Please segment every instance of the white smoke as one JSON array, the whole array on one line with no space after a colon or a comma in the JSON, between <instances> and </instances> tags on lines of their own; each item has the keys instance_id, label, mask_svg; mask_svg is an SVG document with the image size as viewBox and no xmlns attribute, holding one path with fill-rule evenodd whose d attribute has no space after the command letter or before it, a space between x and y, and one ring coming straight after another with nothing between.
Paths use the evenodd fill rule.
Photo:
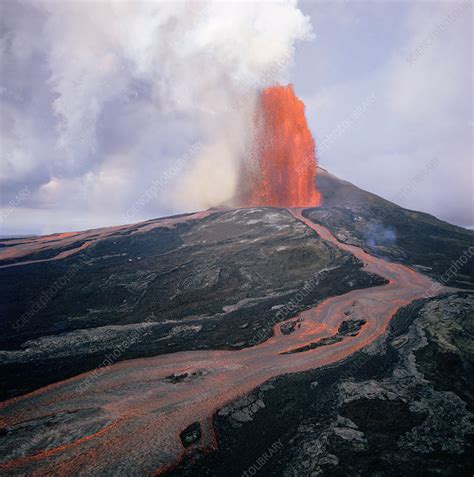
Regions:
<instances>
[{"instance_id":1,"label":"white smoke","mask_svg":"<svg viewBox=\"0 0 474 477\"><path fill-rule=\"evenodd\" d=\"M234 196L237 183L240 160L247 154L256 96L259 89L275 82L283 81L288 65L292 59L295 41L310 38L311 28L308 19L296 8L296 2L273 2L243 3L211 2L204 4L192 4L177 14L168 33L165 52L160 47L157 52L161 57L166 75L161 77L158 96L169 100L166 106L194 114L202 135L203 148L177 184L174 197L181 204L193 208L202 208L228 201Z\"/></svg>"},{"instance_id":2,"label":"white smoke","mask_svg":"<svg viewBox=\"0 0 474 477\"><path fill-rule=\"evenodd\" d=\"M287 81L296 43L312 36L310 21L298 8L296 1L221 2L217 1L142 1L102 0L98 2L31 0L0 1L0 106L5 113L1 116L0 185L2 192L0 204L7 203L26 185L32 192L24 206L37 209L35 217L44 232L125 222L127 210L134 209L134 220L172 213L201 209L227 201L234 196L240 161L246 156L257 94L260 89L274 83ZM150 198L142 208L134 207L144 192ZM23 221L20 208L8 220Z\"/></svg>"}]
</instances>

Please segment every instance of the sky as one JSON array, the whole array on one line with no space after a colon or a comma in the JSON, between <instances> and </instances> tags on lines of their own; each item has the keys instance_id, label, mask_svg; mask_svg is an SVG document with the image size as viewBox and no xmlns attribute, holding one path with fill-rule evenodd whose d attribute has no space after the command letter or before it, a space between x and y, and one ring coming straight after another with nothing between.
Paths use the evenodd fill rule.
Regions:
<instances>
[{"instance_id":1,"label":"sky","mask_svg":"<svg viewBox=\"0 0 474 477\"><path fill-rule=\"evenodd\" d=\"M59 2L6 0L0 4L0 234L40 234L121 224L208 207L229 199L234 190L239 161L248 152L252 113L259 89L274 83L294 83L295 93L305 101L307 118L316 142L319 164L338 176L408 208L427 212L460 226L473 226L473 193L472 2L339 1L214 3L180 2Z\"/></svg>"},{"instance_id":2,"label":"sky","mask_svg":"<svg viewBox=\"0 0 474 477\"><path fill-rule=\"evenodd\" d=\"M473 225L473 97L472 32L473 18L472 3L447 1L437 2L373 2L303 3L301 9L310 16L316 38L310 43L301 44L296 53L293 79L297 91L305 101L309 123L318 145L320 165L364 189L374 192L407 208L424 211L456 225L469 226Z\"/></svg>"}]
</instances>

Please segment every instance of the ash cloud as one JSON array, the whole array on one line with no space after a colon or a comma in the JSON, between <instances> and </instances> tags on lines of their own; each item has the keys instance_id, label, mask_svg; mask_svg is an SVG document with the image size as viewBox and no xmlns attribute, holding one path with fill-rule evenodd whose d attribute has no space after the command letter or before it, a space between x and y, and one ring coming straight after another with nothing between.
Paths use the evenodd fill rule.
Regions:
<instances>
[{"instance_id":1,"label":"ash cloud","mask_svg":"<svg viewBox=\"0 0 474 477\"><path fill-rule=\"evenodd\" d=\"M1 203L6 204L26 185L32 190L28 204L14 215L20 224L37 208L38 223L54 216L58 223L49 226L59 230L68 211L78 211L77 227L95 225L90 219L91 214L102 226L112 222L121 223L126 212L153 180L157 181L197 142L203 146L186 165L178 178L161 187L159 196L141 211L144 217L208 207L231 199L235 191L239 162L246 153L256 95L259 89L287 79L296 43L313 37L309 19L299 10L295 1L242 3L204 2L80 2L14 1L1 4L0 39L2 130Z\"/></svg>"}]
</instances>

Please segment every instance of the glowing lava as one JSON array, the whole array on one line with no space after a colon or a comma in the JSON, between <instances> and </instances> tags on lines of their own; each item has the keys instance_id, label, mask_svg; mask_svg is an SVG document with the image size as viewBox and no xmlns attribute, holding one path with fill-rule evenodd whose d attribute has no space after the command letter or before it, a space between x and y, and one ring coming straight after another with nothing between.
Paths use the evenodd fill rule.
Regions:
<instances>
[{"instance_id":1,"label":"glowing lava","mask_svg":"<svg viewBox=\"0 0 474 477\"><path fill-rule=\"evenodd\" d=\"M242 174L243 203L247 206L310 207L318 205L320 201L320 196L316 189L315 181L316 173L315 143L307 124L304 111L304 103L295 94L292 85L269 87L262 92L257 110L254 146L254 152L249 164L245 164Z\"/></svg>"}]
</instances>

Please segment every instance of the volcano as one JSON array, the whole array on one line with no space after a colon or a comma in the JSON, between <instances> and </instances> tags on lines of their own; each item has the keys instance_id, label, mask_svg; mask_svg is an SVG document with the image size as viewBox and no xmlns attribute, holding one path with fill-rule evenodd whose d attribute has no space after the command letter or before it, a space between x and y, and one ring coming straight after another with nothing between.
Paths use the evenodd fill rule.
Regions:
<instances>
[{"instance_id":1,"label":"volcano","mask_svg":"<svg viewBox=\"0 0 474 477\"><path fill-rule=\"evenodd\" d=\"M395 475L402 466L406 474L472 475L472 467L473 354L472 345L474 277L472 271L474 233L423 213L404 209L318 168L315 172L317 187L307 201L313 205L317 189L322 198L319 207L293 206L283 195L271 208L252 186L248 195L252 208L214 209L128 225L71 233L0 241L1 335L0 471L2 475L256 475ZM266 152L261 163L261 178L265 178Z\"/></svg>"}]
</instances>

